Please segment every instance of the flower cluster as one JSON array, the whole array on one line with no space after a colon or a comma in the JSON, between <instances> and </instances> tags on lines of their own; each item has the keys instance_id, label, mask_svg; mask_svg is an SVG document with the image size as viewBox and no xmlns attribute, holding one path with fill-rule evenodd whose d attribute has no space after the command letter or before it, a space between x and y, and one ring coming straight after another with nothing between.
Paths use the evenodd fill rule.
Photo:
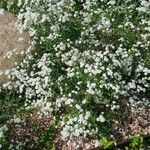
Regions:
<instances>
[{"instance_id":1,"label":"flower cluster","mask_svg":"<svg viewBox=\"0 0 150 150\"><path fill-rule=\"evenodd\" d=\"M51 92L51 87L49 83L50 78L51 70L48 66L52 63L51 62L49 58L49 54L43 54L43 55L40 59L36 60L36 63L31 65L32 69L31 71L27 70L27 68L30 64L28 63L28 59L30 59L30 61L34 58L32 57L24 59L23 63L21 63L21 67L15 68L16 69L12 69L12 73L11 74L12 78L17 78L17 81L13 84L12 85L13 87L18 88L18 92L21 94L25 94L26 100L27 101L33 99L33 97L37 97L35 98L42 100L47 101L48 98L51 97L52 93ZM19 70L17 69L19 68ZM26 65L28 66L25 66Z\"/></svg>"},{"instance_id":2,"label":"flower cluster","mask_svg":"<svg viewBox=\"0 0 150 150\"><path fill-rule=\"evenodd\" d=\"M4 135L6 131L7 133L8 129L6 125L5 125L1 127L0 128L0 150L3 146L3 141L5 141L5 135Z\"/></svg>"}]
</instances>

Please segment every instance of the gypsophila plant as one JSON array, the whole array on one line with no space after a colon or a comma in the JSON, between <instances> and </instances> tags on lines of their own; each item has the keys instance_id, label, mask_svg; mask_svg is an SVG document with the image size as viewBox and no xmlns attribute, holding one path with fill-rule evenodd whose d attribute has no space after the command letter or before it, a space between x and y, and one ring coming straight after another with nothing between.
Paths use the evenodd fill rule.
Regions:
<instances>
[{"instance_id":1,"label":"gypsophila plant","mask_svg":"<svg viewBox=\"0 0 150 150\"><path fill-rule=\"evenodd\" d=\"M35 50L33 54L29 54L18 67L10 71L10 75L14 80L9 84L2 87L5 88L14 88L25 100L25 107L29 108L32 107L40 108L39 111L40 116L45 115L50 116L55 122L59 129L61 129L60 136L65 141L70 141L80 136L94 138L100 140L104 137L110 134L111 126L114 121L118 121L117 115L121 107L122 101L125 100L132 106L140 105L141 106L149 106L150 78L150 14L150 0L84 0L19 0L13 1L7 0L7 9L12 11L15 5L18 20L18 27L20 31L26 30L32 38L35 44Z\"/></svg>"}]
</instances>

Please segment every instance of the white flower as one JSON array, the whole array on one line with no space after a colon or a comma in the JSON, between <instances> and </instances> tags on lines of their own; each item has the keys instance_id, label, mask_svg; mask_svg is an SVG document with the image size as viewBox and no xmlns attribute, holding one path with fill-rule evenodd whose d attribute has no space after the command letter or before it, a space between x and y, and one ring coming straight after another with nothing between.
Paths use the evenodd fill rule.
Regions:
<instances>
[{"instance_id":1,"label":"white flower","mask_svg":"<svg viewBox=\"0 0 150 150\"><path fill-rule=\"evenodd\" d=\"M115 0L111 0L107 3L111 5L117 4L116 3L116 1Z\"/></svg>"},{"instance_id":2,"label":"white flower","mask_svg":"<svg viewBox=\"0 0 150 150\"><path fill-rule=\"evenodd\" d=\"M103 115L100 115L97 119L98 122L102 122L102 123L106 121L106 120Z\"/></svg>"},{"instance_id":3,"label":"white flower","mask_svg":"<svg viewBox=\"0 0 150 150\"><path fill-rule=\"evenodd\" d=\"M82 102L82 104L87 104L85 103L87 102L85 98Z\"/></svg>"},{"instance_id":4,"label":"white flower","mask_svg":"<svg viewBox=\"0 0 150 150\"><path fill-rule=\"evenodd\" d=\"M3 132L0 132L0 137L1 139L4 135Z\"/></svg>"},{"instance_id":5,"label":"white flower","mask_svg":"<svg viewBox=\"0 0 150 150\"><path fill-rule=\"evenodd\" d=\"M0 15L3 15L4 11L4 9L0 9Z\"/></svg>"},{"instance_id":6,"label":"white flower","mask_svg":"<svg viewBox=\"0 0 150 150\"><path fill-rule=\"evenodd\" d=\"M81 106L77 104L74 106L79 110L81 110Z\"/></svg>"}]
</instances>

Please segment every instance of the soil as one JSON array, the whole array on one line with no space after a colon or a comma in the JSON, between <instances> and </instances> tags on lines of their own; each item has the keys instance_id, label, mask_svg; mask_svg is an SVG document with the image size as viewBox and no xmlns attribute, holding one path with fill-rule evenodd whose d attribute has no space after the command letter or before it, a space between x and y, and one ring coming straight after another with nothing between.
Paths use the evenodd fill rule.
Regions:
<instances>
[{"instance_id":1,"label":"soil","mask_svg":"<svg viewBox=\"0 0 150 150\"><path fill-rule=\"evenodd\" d=\"M145 107L135 107L133 108L132 109L131 114L130 118L131 116L131 121L130 123L125 121L117 124L115 125L114 126L113 131L115 138L119 143L127 140L132 136L138 134L146 136L150 136L150 109Z\"/></svg>"},{"instance_id":2,"label":"soil","mask_svg":"<svg viewBox=\"0 0 150 150\"><path fill-rule=\"evenodd\" d=\"M0 13L0 83L1 83L8 80L7 76L3 74L6 72L6 71L16 66L16 65L23 57L23 53L29 48L31 44L31 40L28 34L24 32L22 33L20 33L16 26L17 18L12 14L8 12L4 11L3 13Z\"/></svg>"}]
</instances>

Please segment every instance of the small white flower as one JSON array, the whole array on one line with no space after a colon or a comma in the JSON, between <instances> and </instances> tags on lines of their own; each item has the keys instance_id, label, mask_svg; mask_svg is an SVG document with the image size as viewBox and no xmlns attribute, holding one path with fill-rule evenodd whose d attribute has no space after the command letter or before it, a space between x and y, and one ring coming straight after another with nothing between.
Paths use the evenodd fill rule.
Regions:
<instances>
[{"instance_id":1,"label":"small white flower","mask_svg":"<svg viewBox=\"0 0 150 150\"><path fill-rule=\"evenodd\" d=\"M0 9L0 15L3 15L4 13L4 9Z\"/></svg>"},{"instance_id":2,"label":"small white flower","mask_svg":"<svg viewBox=\"0 0 150 150\"><path fill-rule=\"evenodd\" d=\"M81 106L77 104L75 106L79 111L81 108Z\"/></svg>"},{"instance_id":3,"label":"small white flower","mask_svg":"<svg viewBox=\"0 0 150 150\"><path fill-rule=\"evenodd\" d=\"M87 100L85 98L82 102L82 104L86 104Z\"/></svg>"},{"instance_id":4,"label":"small white flower","mask_svg":"<svg viewBox=\"0 0 150 150\"><path fill-rule=\"evenodd\" d=\"M98 122L102 122L102 123L106 121L106 120L103 115L100 115L97 119Z\"/></svg>"}]
</instances>

